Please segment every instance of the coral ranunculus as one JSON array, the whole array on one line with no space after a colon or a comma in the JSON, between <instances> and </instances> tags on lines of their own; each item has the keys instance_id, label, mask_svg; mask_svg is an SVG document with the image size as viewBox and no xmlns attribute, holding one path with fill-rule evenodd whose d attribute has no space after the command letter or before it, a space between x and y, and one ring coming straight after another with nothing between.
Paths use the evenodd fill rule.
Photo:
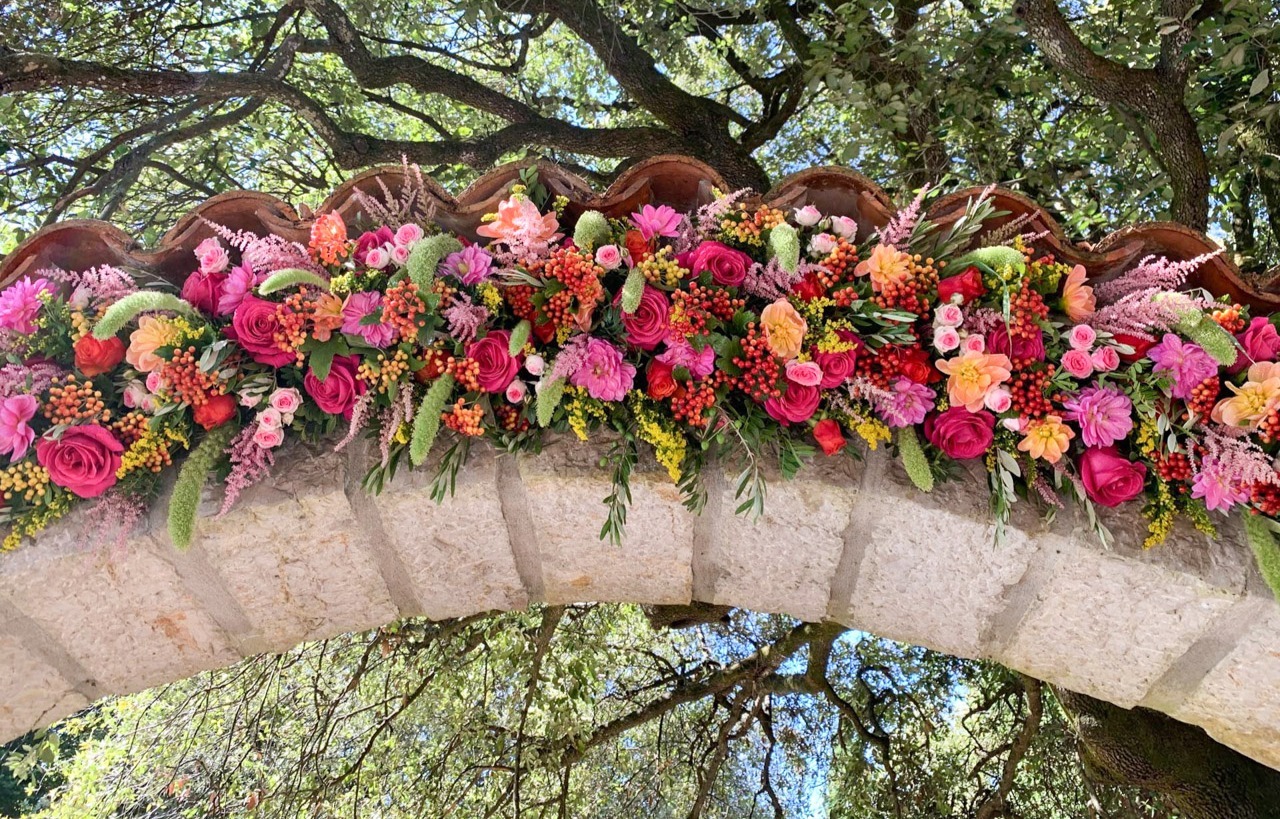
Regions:
<instances>
[{"instance_id":1,"label":"coral ranunculus","mask_svg":"<svg viewBox=\"0 0 1280 819\"><path fill-rule=\"evenodd\" d=\"M818 422L813 429L813 436L825 454L831 456L841 452L847 444L847 440L844 436L838 423L833 419L828 418Z\"/></svg>"},{"instance_id":2,"label":"coral ranunculus","mask_svg":"<svg viewBox=\"0 0 1280 819\"><path fill-rule=\"evenodd\" d=\"M237 401L230 395L221 394L211 396L202 404L193 407L193 420L206 430L210 430L228 422L237 413Z\"/></svg>"},{"instance_id":3,"label":"coral ranunculus","mask_svg":"<svg viewBox=\"0 0 1280 819\"><path fill-rule=\"evenodd\" d=\"M329 372L324 380L317 378L313 369L309 368L303 382L304 389L313 399L321 410L332 415L339 415L347 420L351 419L353 408L359 396L366 391L366 383L357 377L359 358L353 355L334 356Z\"/></svg>"},{"instance_id":4,"label":"coral ranunculus","mask_svg":"<svg viewBox=\"0 0 1280 819\"><path fill-rule=\"evenodd\" d=\"M108 429L96 424L85 424L66 428L58 438L42 438L36 445L37 460L48 472L53 483L82 498L99 497L115 484L122 461L123 445Z\"/></svg>"},{"instance_id":5,"label":"coral ranunculus","mask_svg":"<svg viewBox=\"0 0 1280 819\"><path fill-rule=\"evenodd\" d=\"M982 279L981 271L976 266L970 266L960 273L941 280L937 285L939 302L944 304L952 301L955 295L959 295L962 304L966 304L984 295L987 291Z\"/></svg>"},{"instance_id":6,"label":"coral ranunculus","mask_svg":"<svg viewBox=\"0 0 1280 819\"><path fill-rule=\"evenodd\" d=\"M1018 445L1019 451L1028 452L1032 458L1043 460L1054 465L1062 458L1075 434L1062 420L1060 416L1048 415L1028 425L1023 439Z\"/></svg>"},{"instance_id":7,"label":"coral ranunculus","mask_svg":"<svg viewBox=\"0 0 1280 819\"><path fill-rule=\"evenodd\" d=\"M1087 273L1085 268L1081 265L1075 265L1065 280L1062 301L1063 310L1072 321L1078 323L1084 322L1092 316L1096 309L1096 300L1092 287L1086 284Z\"/></svg>"},{"instance_id":8,"label":"coral ranunculus","mask_svg":"<svg viewBox=\"0 0 1280 819\"><path fill-rule=\"evenodd\" d=\"M968 351L952 359L938 361L936 365L939 371L949 376L948 383L948 393L951 404L965 407L972 413L982 409L987 392L1010 378L1011 366L1009 358L1002 354L993 354Z\"/></svg>"},{"instance_id":9,"label":"coral ranunculus","mask_svg":"<svg viewBox=\"0 0 1280 819\"><path fill-rule=\"evenodd\" d=\"M467 357L479 363L480 370L477 378L480 388L487 392L497 394L504 393L507 387L515 377L519 368L519 360L509 354L510 334L507 330L488 333L484 338L469 345L467 349Z\"/></svg>"},{"instance_id":10,"label":"coral ranunculus","mask_svg":"<svg viewBox=\"0 0 1280 819\"><path fill-rule=\"evenodd\" d=\"M1144 464L1132 462L1120 454L1115 447L1094 447L1086 450L1080 459L1079 465L1081 480L1089 499L1102 506L1113 507L1138 497L1143 492L1147 470Z\"/></svg>"},{"instance_id":11,"label":"coral ranunculus","mask_svg":"<svg viewBox=\"0 0 1280 819\"><path fill-rule=\"evenodd\" d=\"M785 361L795 358L802 348L804 337L807 330L807 322L784 297L773 302L764 308L760 317L766 341L771 351L777 356Z\"/></svg>"},{"instance_id":12,"label":"coral ranunculus","mask_svg":"<svg viewBox=\"0 0 1280 819\"><path fill-rule=\"evenodd\" d=\"M930 414L925 421L925 434L929 441L950 457L959 460L981 457L988 451L994 440L995 416L987 411L970 412L963 407L952 407L942 412Z\"/></svg>"},{"instance_id":13,"label":"coral ranunculus","mask_svg":"<svg viewBox=\"0 0 1280 819\"><path fill-rule=\"evenodd\" d=\"M114 336L104 341L99 340L89 332L76 341L73 348L76 368L83 374L90 377L95 377L111 371L124 360L126 349L122 340Z\"/></svg>"},{"instance_id":14,"label":"coral ranunculus","mask_svg":"<svg viewBox=\"0 0 1280 819\"><path fill-rule=\"evenodd\" d=\"M158 349L172 344L177 339L177 333L170 322L157 316L145 315L138 319L138 326L130 335L130 343L126 352L126 360L137 370L144 373L149 373L159 368L165 361L155 354Z\"/></svg>"}]
</instances>

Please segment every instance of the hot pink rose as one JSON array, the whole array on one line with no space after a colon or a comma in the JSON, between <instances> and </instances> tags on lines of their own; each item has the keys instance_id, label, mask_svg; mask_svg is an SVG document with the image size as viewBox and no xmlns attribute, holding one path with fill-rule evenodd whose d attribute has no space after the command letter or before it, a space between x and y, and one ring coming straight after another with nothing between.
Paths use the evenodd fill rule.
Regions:
<instances>
[{"instance_id":1,"label":"hot pink rose","mask_svg":"<svg viewBox=\"0 0 1280 819\"><path fill-rule=\"evenodd\" d=\"M995 416L983 409L973 414L963 407L951 407L945 411L931 414L926 418L924 428L927 439L953 459L961 460L980 457L988 451L994 439Z\"/></svg>"},{"instance_id":2,"label":"hot pink rose","mask_svg":"<svg viewBox=\"0 0 1280 819\"><path fill-rule=\"evenodd\" d=\"M816 412L820 399L820 391L818 387L804 385L788 379L781 397L767 399L764 406L770 416L784 425L805 422Z\"/></svg>"},{"instance_id":3,"label":"hot pink rose","mask_svg":"<svg viewBox=\"0 0 1280 819\"><path fill-rule=\"evenodd\" d=\"M1267 317L1254 317L1244 331L1236 336L1248 358L1241 357L1233 367L1232 372L1243 370L1250 363L1275 361L1280 352L1280 334Z\"/></svg>"},{"instance_id":4,"label":"hot pink rose","mask_svg":"<svg viewBox=\"0 0 1280 819\"><path fill-rule=\"evenodd\" d=\"M353 408L359 396L366 391L366 383L356 376L359 363L358 357L353 355L334 356L328 375L323 381L317 378L313 369L309 367L304 380L304 389L311 396L322 411L350 420Z\"/></svg>"},{"instance_id":5,"label":"hot pink rose","mask_svg":"<svg viewBox=\"0 0 1280 819\"><path fill-rule=\"evenodd\" d=\"M645 285L640 303L634 313L623 313L622 320L628 342L643 350L652 350L667 337L669 326L669 304L667 296L661 290Z\"/></svg>"},{"instance_id":6,"label":"hot pink rose","mask_svg":"<svg viewBox=\"0 0 1280 819\"><path fill-rule=\"evenodd\" d=\"M1140 463L1133 462L1122 456L1114 446L1088 448L1080 458L1079 465L1081 479L1090 500L1103 506L1114 507L1124 502L1135 498L1142 494L1146 475L1146 466Z\"/></svg>"},{"instance_id":7,"label":"hot pink rose","mask_svg":"<svg viewBox=\"0 0 1280 819\"><path fill-rule=\"evenodd\" d=\"M297 360L293 350L282 350L276 342L277 334L283 333L277 314L278 305L252 295L245 295L233 315L232 325L226 329L225 333L243 347L254 361L276 368L282 367Z\"/></svg>"},{"instance_id":8,"label":"hot pink rose","mask_svg":"<svg viewBox=\"0 0 1280 819\"><path fill-rule=\"evenodd\" d=\"M516 375L519 368L519 360L509 354L510 334L507 330L488 333L484 338L469 345L467 349L467 357L480 363L480 371L478 377L479 386L486 392L498 394L503 393Z\"/></svg>"},{"instance_id":9,"label":"hot pink rose","mask_svg":"<svg viewBox=\"0 0 1280 819\"><path fill-rule=\"evenodd\" d=\"M986 337L986 346L988 351L992 353L1006 355L1015 362L1020 360L1041 361L1046 357L1043 342L1043 333L1037 328L1031 337L1019 337L1011 340L1007 327L1002 323L998 323Z\"/></svg>"},{"instance_id":10,"label":"hot pink rose","mask_svg":"<svg viewBox=\"0 0 1280 819\"><path fill-rule=\"evenodd\" d=\"M704 241L688 255L688 265L696 277L705 271L710 271L715 285L738 287L742 284L748 270L752 265L752 259L746 254L715 241Z\"/></svg>"},{"instance_id":11,"label":"hot pink rose","mask_svg":"<svg viewBox=\"0 0 1280 819\"><path fill-rule=\"evenodd\" d=\"M389 227L383 226L376 231L363 233L356 241L353 257L357 264L365 264L368 252L375 248L380 248L384 245L394 243L395 235Z\"/></svg>"},{"instance_id":12,"label":"hot pink rose","mask_svg":"<svg viewBox=\"0 0 1280 819\"><path fill-rule=\"evenodd\" d=\"M36 445L37 460L49 473L50 481L82 498L93 498L101 495L116 483L122 460L123 446L107 428L95 424L68 427L58 439L42 438Z\"/></svg>"},{"instance_id":13,"label":"hot pink rose","mask_svg":"<svg viewBox=\"0 0 1280 819\"><path fill-rule=\"evenodd\" d=\"M202 312L211 315L215 315L229 274L222 272L209 272L201 269L189 275L185 281L181 293L182 298Z\"/></svg>"},{"instance_id":14,"label":"hot pink rose","mask_svg":"<svg viewBox=\"0 0 1280 819\"><path fill-rule=\"evenodd\" d=\"M1107 346L1103 346L1093 351L1090 356L1094 368L1100 372L1110 372L1115 370L1119 367L1120 361L1120 356L1114 348Z\"/></svg>"},{"instance_id":15,"label":"hot pink rose","mask_svg":"<svg viewBox=\"0 0 1280 819\"><path fill-rule=\"evenodd\" d=\"M846 351L835 353L826 353L813 350L813 360L822 368L823 378L819 385L821 389L829 389L842 385L853 373L861 344L853 332L845 330L838 330L837 334L843 341L855 343L854 347Z\"/></svg>"},{"instance_id":16,"label":"hot pink rose","mask_svg":"<svg viewBox=\"0 0 1280 819\"><path fill-rule=\"evenodd\" d=\"M1078 349L1073 349L1068 351L1063 355L1062 362L1063 367L1074 377L1078 379L1084 379L1093 374L1094 366L1090 354L1084 350Z\"/></svg>"}]
</instances>

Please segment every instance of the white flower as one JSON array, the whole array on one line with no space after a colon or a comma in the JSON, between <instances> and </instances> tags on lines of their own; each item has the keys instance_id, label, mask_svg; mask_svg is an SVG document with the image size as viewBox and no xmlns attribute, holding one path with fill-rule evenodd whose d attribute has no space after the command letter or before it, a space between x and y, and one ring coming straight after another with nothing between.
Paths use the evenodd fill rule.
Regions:
<instances>
[{"instance_id":1,"label":"white flower","mask_svg":"<svg viewBox=\"0 0 1280 819\"><path fill-rule=\"evenodd\" d=\"M831 230L838 236L847 240L853 240L857 233L858 226L856 220L846 216L833 216L831 219Z\"/></svg>"},{"instance_id":2,"label":"white flower","mask_svg":"<svg viewBox=\"0 0 1280 819\"><path fill-rule=\"evenodd\" d=\"M812 237L809 243L809 251L814 254L825 256L831 253L837 245L837 238L827 233L819 233Z\"/></svg>"},{"instance_id":3,"label":"white flower","mask_svg":"<svg viewBox=\"0 0 1280 819\"><path fill-rule=\"evenodd\" d=\"M822 215L818 209L812 205L807 205L802 208L795 209L794 214L796 222L802 226L807 227L812 227L818 224L822 220Z\"/></svg>"},{"instance_id":4,"label":"white flower","mask_svg":"<svg viewBox=\"0 0 1280 819\"><path fill-rule=\"evenodd\" d=\"M541 356L537 354L533 354L526 357L524 364L526 370L532 375L536 377L541 376L545 368L545 359Z\"/></svg>"}]
</instances>

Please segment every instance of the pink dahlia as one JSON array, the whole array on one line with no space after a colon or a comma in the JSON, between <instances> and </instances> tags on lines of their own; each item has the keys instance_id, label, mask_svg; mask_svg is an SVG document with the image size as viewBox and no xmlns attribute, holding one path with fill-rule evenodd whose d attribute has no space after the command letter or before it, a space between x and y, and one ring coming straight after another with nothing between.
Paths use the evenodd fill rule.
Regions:
<instances>
[{"instance_id":1,"label":"pink dahlia","mask_svg":"<svg viewBox=\"0 0 1280 819\"><path fill-rule=\"evenodd\" d=\"M592 337L587 343L585 360L570 378L571 383L577 386L586 388L589 395L599 400L608 401L621 401L633 385L636 371L635 366L624 361L622 351L608 342Z\"/></svg>"},{"instance_id":2,"label":"pink dahlia","mask_svg":"<svg viewBox=\"0 0 1280 819\"><path fill-rule=\"evenodd\" d=\"M1125 438L1133 429L1132 411L1133 407L1131 400L1122 392L1113 387L1087 387L1064 402L1064 419L1075 422L1081 429L1082 440L1088 447L1106 447Z\"/></svg>"},{"instance_id":3,"label":"pink dahlia","mask_svg":"<svg viewBox=\"0 0 1280 819\"><path fill-rule=\"evenodd\" d=\"M680 214L668 205L657 206L645 205L639 211L630 215L646 242L652 240L655 236L674 237L679 235Z\"/></svg>"},{"instance_id":4,"label":"pink dahlia","mask_svg":"<svg viewBox=\"0 0 1280 819\"><path fill-rule=\"evenodd\" d=\"M715 366L715 350L709 345L704 346L701 351L697 351L689 341L683 338L678 337L673 340L667 340L667 350L657 356L657 360L672 367L683 367L689 371L690 375L696 379L703 378L711 374Z\"/></svg>"},{"instance_id":5,"label":"pink dahlia","mask_svg":"<svg viewBox=\"0 0 1280 819\"><path fill-rule=\"evenodd\" d=\"M1156 364L1153 372L1167 374L1172 380L1171 394L1176 398L1185 399L1190 397L1194 388L1218 372L1217 363L1205 350L1195 343L1183 342L1176 334L1166 333L1161 342L1150 349L1146 356Z\"/></svg>"},{"instance_id":6,"label":"pink dahlia","mask_svg":"<svg viewBox=\"0 0 1280 819\"><path fill-rule=\"evenodd\" d=\"M0 293L0 327L24 334L33 334L36 330L35 320L42 306L40 295L55 293L53 285L44 277L33 280L29 277L25 277L14 283Z\"/></svg>"},{"instance_id":7,"label":"pink dahlia","mask_svg":"<svg viewBox=\"0 0 1280 819\"><path fill-rule=\"evenodd\" d=\"M934 408L936 395L934 391L905 377L899 377L892 385L886 396L877 402L877 408L883 420L892 428L901 428L921 423L929 412Z\"/></svg>"},{"instance_id":8,"label":"pink dahlia","mask_svg":"<svg viewBox=\"0 0 1280 819\"><path fill-rule=\"evenodd\" d=\"M375 292L361 292L349 295L342 309L342 332L362 337L366 342L375 347L384 348L392 342L396 335L396 330L392 325L381 320L382 312L382 296ZM377 314L379 320L366 323L366 318Z\"/></svg>"},{"instance_id":9,"label":"pink dahlia","mask_svg":"<svg viewBox=\"0 0 1280 819\"><path fill-rule=\"evenodd\" d=\"M1201 463L1201 470L1193 478L1192 497L1202 499L1209 511L1227 511L1234 505L1248 501L1250 495L1243 485L1232 477L1229 471L1215 460L1207 459Z\"/></svg>"},{"instance_id":10,"label":"pink dahlia","mask_svg":"<svg viewBox=\"0 0 1280 819\"><path fill-rule=\"evenodd\" d=\"M261 282L265 280L265 276L256 275L250 267L242 265L233 268L223 281L221 287L217 302L217 315L222 316L233 314L247 295L251 293Z\"/></svg>"},{"instance_id":11,"label":"pink dahlia","mask_svg":"<svg viewBox=\"0 0 1280 819\"><path fill-rule=\"evenodd\" d=\"M489 279L492 274L492 256L482 248L477 245L469 245L462 250L448 255L443 261L441 269L444 274L455 278L467 285L474 285Z\"/></svg>"},{"instance_id":12,"label":"pink dahlia","mask_svg":"<svg viewBox=\"0 0 1280 819\"><path fill-rule=\"evenodd\" d=\"M34 432L28 423L34 416L38 407L38 403L35 397L29 394L20 394L0 399L0 454L9 454L12 461L17 461L25 456L34 439Z\"/></svg>"}]
</instances>

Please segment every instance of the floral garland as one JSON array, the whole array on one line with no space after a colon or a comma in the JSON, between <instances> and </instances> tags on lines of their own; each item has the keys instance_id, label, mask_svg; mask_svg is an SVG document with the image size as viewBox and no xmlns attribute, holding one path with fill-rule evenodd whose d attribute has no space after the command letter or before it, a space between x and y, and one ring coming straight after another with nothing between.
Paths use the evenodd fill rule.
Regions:
<instances>
[{"instance_id":1,"label":"floral garland","mask_svg":"<svg viewBox=\"0 0 1280 819\"><path fill-rule=\"evenodd\" d=\"M436 499L447 495L475 437L510 450L535 449L543 429L570 429L581 439L611 429L612 488L600 537L622 541L631 470L646 443L696 512L706 499L699 475L710 450L740 465L739 513L763 509L765 464L776 463L788 478L819 450L834 457L856 436L871 449L890 443L921 491L957 471L955 462L979 458L990 475L993 514L1001 531L1016 501L1034 497L1051 511L1073 497L1106 540L1093 508L1140 500L1149 523L1148 547L1163 541L1179 514L1212 535L1214 514L1239 512L1268 581L1280 578L1274 534L1280 505L1280 371L1277 320L1181 287L1202 258L1179 263L1150 256L1116 279L1093 286L1084 272L1035 249L1039 237L1004 228L967 253L995 210L987 194L970 201L962 218L945 227L920 219L921 198L860 246L856 221L804 207L787 214L744 192L720 196L691 215L651 204L621 221L587 211L566 237L564 207L528 176L478 229L483 245L418 224L407 207L369 207L382 223L354 235L337 212L316 217L307 245L214 227L179 295L137 285L129 273L107 266L76 273L50 269L22 278L0 293L0 450L5 548L12 548L84 499L97 499L99 515L124 536L158 489L158 476L187 449L170 507L170 534L180 548L192 541L200 490L211 472L224 479L224 513L244 489L265 477L285 437L371 436L381 453L365 481L376 492L406 459L417 467L439 446Z\"/></svg>"}]
</instances>

